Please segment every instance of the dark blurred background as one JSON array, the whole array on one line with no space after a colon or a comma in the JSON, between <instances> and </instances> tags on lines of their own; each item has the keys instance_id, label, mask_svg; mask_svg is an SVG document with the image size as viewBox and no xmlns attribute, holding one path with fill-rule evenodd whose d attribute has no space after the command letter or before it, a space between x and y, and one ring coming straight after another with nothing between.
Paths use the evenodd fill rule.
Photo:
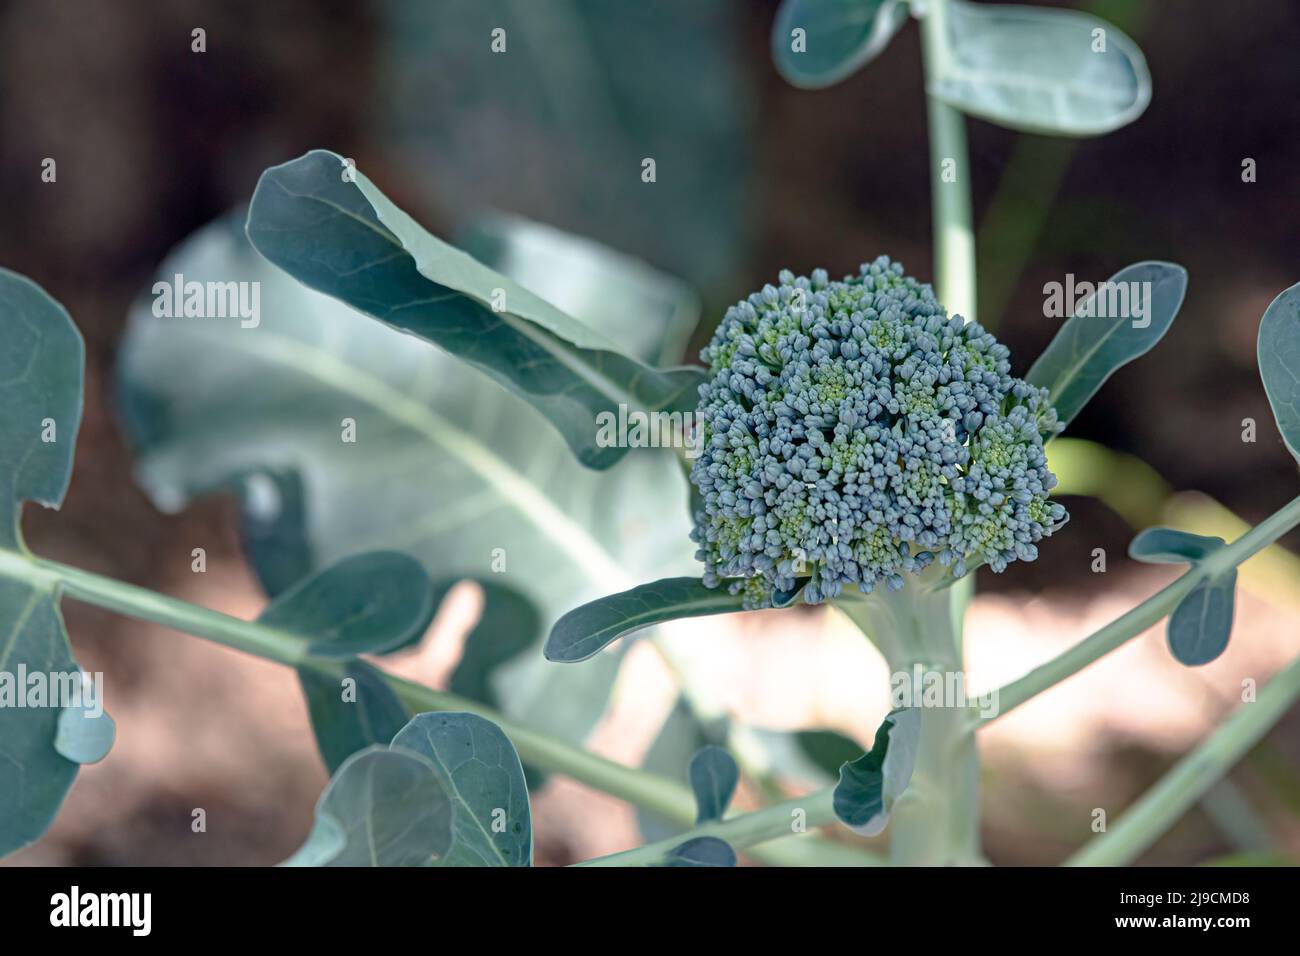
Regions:
<instances>
[{"instance_id":1,"label":"dark blurred background","mask_svg":"<svg viewBox=\"0 0 1300 956\"><path fill-rule=\"evenodd\" d=\"M785 268L843 273L885 252L925 279L931 277L928 155L918 33L911 25L870 66L828 91L799 92L776 75L768 50L775 0L672 0L668 2L361 2L145 0L10 0L0 3L0 264L32 277L67 306L88 341L87 404L72 491L60 515L29 508L26 536L36 552L162 590L176 589L194 539L208 542L209 563L241 566L228 503L215 498L172 518L158 514L138 490L115 418L111 368L127 312L168 250L194 230L249 199L260 171L317 146L351 157L397 202L444 235L481 209L507 209L601 241L688 280L705 300L705 321ZM1141 456L1174 488L1204 491L1248 521L1257 521L1295 494L1296 465L1277 439L1254 364L1254 332L1267 302L1300 275L1300 3L1140 2L1075 3L1126 28L1144 50L1155 84L1152 105L1134 124L1101 138L1072 141L1020 135L979 121L968 121L979 239L980 316L1010 347L1021 373L1057 329L1042 313L1042 285L1066 274L1098 281L1137 259L1168 259L1190 271L1188 301L1156 356L1120 371L1071 430ZM309 807L319 779L280 781L264 761L263 795L193 792L161 775L130 795L110 787L101 796L120 809L99 829L78 830L36 862L274 862L295 845L307 825L254 809L291 794L295 815ZM116 673L117 693L148 696L169 676L122 621L83 607L66 609L79 658ZM1121 556L1133 529L1109 507L1088 498L1069 505L1088 536L1063 536L1052 560L1083 566L1093 546ZM204 801L230 801L240 820L229 841L197 858L155 837ZM982 590L1053 595L1053 565L1042 561L979 580ZM1283 764L1295 765L1300 727L1294 716L1275 736ZM1057 851L1005 846L1007 861L1031 862ZM658 180L651 192L637 176L642 156L656 157ZM507 28L509 55L491 56L488 32ZM1241 420L1260 422L1260 441L1240 446ZM1119 752L1114 761L1146 775L1143 755ZM1070 588L1111 586L1105 577L1072 576ZM57 182L41 182L44 158L57 160ZM1256 160L1257 182L1242 182L1242 159ZM193 29L206 30L206 53L191 51Z\"/></svg>"}]
</instances>

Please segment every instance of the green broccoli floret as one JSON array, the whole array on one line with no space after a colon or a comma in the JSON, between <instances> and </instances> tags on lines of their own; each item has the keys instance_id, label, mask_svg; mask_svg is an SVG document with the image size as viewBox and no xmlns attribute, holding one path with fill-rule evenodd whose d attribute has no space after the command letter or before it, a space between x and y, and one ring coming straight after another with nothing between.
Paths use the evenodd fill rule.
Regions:
<instances>
[{"instance_id":1,"label":"green broccoli floret","mask_svg":"<svg viewBox=\"0 0 1300 956\"><path fill-rule=\"evenodd\" d=\"M960 577L979 559L1001 572L1011 560L1034 560L1037 542L1066 523L1065 508L1047 497L1057 480L1047 469L1042 443L1060 429L1046 392L1010 375L1009 352L978 324L947 315L929 287L904 274L902 266L882 256L855 275L833 283L823 269L798 279L790 272L729 309L702 357L712 370L698 406L707 439L690 472L702 500L692 535L710 588L725 582L752 607L769 606L773 591L789 592L799 576L811 578L802 598L811 604L836 596L848 585L870 593L880 582L893 590L936 561Z\"/></svg>"}]
</instances>

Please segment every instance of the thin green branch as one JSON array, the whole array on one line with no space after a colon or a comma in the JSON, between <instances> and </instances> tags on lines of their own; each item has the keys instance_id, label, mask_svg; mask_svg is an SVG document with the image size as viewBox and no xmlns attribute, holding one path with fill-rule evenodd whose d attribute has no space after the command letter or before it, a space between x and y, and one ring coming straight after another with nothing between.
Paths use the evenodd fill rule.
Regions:
<instances>
[{"instance_id":1,"label":"thin green branch","mask_svg":"<svg viewBox=\"0 0 1300 956\"><path fill-rule=\"evenodd\" d=\"M308 642L301 636L251 622L167 596L151 590L97 575L77 568L38 558L32 562L55 577L62 592L74 599L136 619L150 621L288 666L304 666L308 661Z\"/></svg>"},{"instance_id":2,"label":"thin green branch","mask_svg":"<svg viewBox=\"0 0 1300 956\"><path fill-rule=\"evenodd\" d=\"M1038 694L1071 676L1140 634L1170 613L1197 584L1240 564L1300 523L1300 496L1282 508L1230 544L1220 549L1151 597L1054 659L998 690L998 712L990 717L972 717L972 727L979 727L998 719Z\"/></svg>"},{"instance_id":3,"label":"thin green branch","mask_svg":"<svg viewBox=\"0 0 1300 956\"><path fill-rule=\"evenodd\" d=\"M1271 729L1300 696L1300 657L1265 685L1255 700L1244 704L1202 744L1184 757L1153 787L1145 793L1111 829L1097 837L1066 861L1067 866L1119 866L1131 863L1161 836Z\"/></svg>"},{"instance_id":4,"label":"thin green branch","mask_svg":"<svg viewBox=\"0 0 1300 956\"><path fill-rule=\"evenodd\" d=\"M252 622L70 566L16 552L0 551L0 576L16 578L59 591L68 597L136 619L155 623L275 662L342 678L344 663L317 658L307 654L308 638ZM598 756L580 747L536 731L474 701L384 673L384 679L412 712L459 711L475 713L496 723L510 739L524 762L569 777L689 828L695 821L695 796L686 785ZM873 865L876 859L849 848L842 848L811 836L751 852L757 861L773 865L798 865L827 854L826 861L846 861L848 854L857 854L857 865ZM789 828L773 836L790 835Z\"/></svg>"},{"instance_id":5,"label":"thin green branch","mask_svg":"<svg viewBox=\"0 0 1300 956\"><path fill-rule=\"evenodd\" d=\"M975 245L971 206L971 175L964 117L960 111L927 93L926 101L929 136L935 285L937 296L950 313L960 315L969 321L975 320L977 311ZM921 25L922 50L927 89L940 73L950 52L946 35L947 0L929 0Z\"/></svg>"},{"instance_id":6,"label":"thin green branch","mask_svg":"<svg viewBox=\"0 0 1300 956\"><path fill-rule=\"evenodd\" d=\"M755 811L738 814L727 819L700 825L686 834L649 844L638 848L576 864L580 866L652 866L664 863L670 851L687 840L702 837L714 837L724 840L734 848L741 849L794 833L796 824L810 829L833 823L832 789L826 788ZM841 858L826 858L822 865L886 865L882 859L845 846Z\"/></svg>"}]
</instances>

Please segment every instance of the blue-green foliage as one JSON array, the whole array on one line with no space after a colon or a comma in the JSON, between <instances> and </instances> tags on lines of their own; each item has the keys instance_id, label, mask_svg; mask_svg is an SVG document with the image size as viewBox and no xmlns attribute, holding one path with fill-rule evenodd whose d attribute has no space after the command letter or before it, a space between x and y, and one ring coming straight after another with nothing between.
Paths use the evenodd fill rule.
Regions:
<instances>
[{"instance_id":1,"label":"blue-green foliage","mask_svg":"<svg viewBox=\"0 0 1300 956\"><path fill-rule=\"evenodd\" d=\"M1169 648L1176 659L1189 667L1210 663L1221 655L1229 643L1234 615L1237 571L1234 566L1198 583L1170 614L1167 633ZM1130 543L1129 554L1136 560L1152 563L1197 565L1226 545L1222 538L1199 535L1163 527L1142 530Z\"/></svg>"},{"instance_id":2,"label":"blue-green foliage","mask_svg":"<svg viewBox=\"0 0 1300 956\"><path fill-rule=\"evenodd\" d=\"M845 280L832 282L823 269L806 278L783 270L779 287L769 285L729 309L702 358L710 367L710 381L700 389L705 444L690 475L700 493L693 534L710 588L727 580L752 608L771 605L773 592L790 592L799 576L811 576L803 600L813 604L838 595L846 584L869 592L878 584L902 588L904 573L921 571L936 559L959 577L980 560L999 572L1012 560L1034 560L1037 541L1060 527L1066 519L1064 507L1047 499L1056 479L1048 472L1042 442L1059 427L1046 392L1010 375L1009 351L976 323L948 316L927 286L904 274L902 266L882 256Z\"/></svg>"},{"instance_id":3,"label":"blue-green foliage","mask_svg":"<svg viewBox=\"0 0 1300 956\"><path fill-rule=\"evenodd\" d=\"M715 837L706 836L688 840L669 851L663 865L667 867L736 867L736 855L734 850L727 842Z\"/></svg>"},{"instance_id":4,"label":"blue-green foliage","mask_svg":"<svg viewBox=\"0 0 1300 956\"><path fill-rule=\"evenodd\" d=\"M734 759L723 747L709 745L700 749L693 755L688 770L688 778L697 803L697 824L721 820L735 792L739 779L739 767Z\"/></svg>"}]
</instances>

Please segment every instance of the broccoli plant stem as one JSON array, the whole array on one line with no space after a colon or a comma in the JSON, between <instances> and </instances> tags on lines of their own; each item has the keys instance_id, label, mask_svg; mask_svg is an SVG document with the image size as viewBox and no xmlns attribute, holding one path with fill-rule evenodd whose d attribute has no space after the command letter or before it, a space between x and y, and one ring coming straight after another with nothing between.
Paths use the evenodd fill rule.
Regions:
<instances>
[{"instance_id":1,"label":"broccoli plant stem","mask_svg":"<svg viewBox=\"0 0 1300 956\"><path fill-rule=\"evenodd\" d=\"M976 280L974 231L972 225L970 168L964 118L960 111L936 98L929 93L951 54L947 40L947 0L926 0L918 9L927 95L926 99L930 156L934 272L937 296L951 314L958 314L970 321L976 320Z\"/></svg>"},{"instance_id":2,"label":"broccoli plant stem","mask_svg":"<svg viewBox=\"0 0 1300 956\"><path fill-rule=\"evenodd\" d=\"M978 761L974 737L963 729L963 712L955 708L933 708L922 712L921 738L913 780L895 809L890 851L894 862L908 864L979 862L978 815L979 794ZM930 157L934 275L937 296L950 313L974 322L977 308L975 248L971 196L971 176L964 118L961 112L933 96L930 92L951 53L947 40L947 0L926 0L913 6L921 27ZM910 586L893 595L876 596L861 602L839 602L840 606L879 647L893 672L912 672L912 664L921 664L923 674L961 673L961 621L973 590L973 575L943 592Z\"/></svg>"},{"instance_id":3,"label":"broccoli plant stem","mask_svg":"<svg viewBox=\"0 0 1300 956\"><path fill-rule=\"evenodd\" d=\"M1254 703L1245 705L1199 749L1182 761L1105 836L1070 860L1073 864L1111 864L1127 862L1160 837L1193 801L1257 741L1300 696L1300 665L1298 661L1269 683ZM1213 567L1208 560L1184 573L1176 581L1047 664L998 691L1002 713L1052 686L1138 635L1172 611L1200 580L1241 563L1300 524L1299 496L1252 529L1212 555ZM809 830L833 821L832 788L828 787L758 812L739 814L681 835L672 844L698 836L716 836L740 849L790 833L789 808L802 810ZM891 854L902 860L947 847L954 862L979 862L974 834L963 826L945 827L942 841L899 832L900 823L925 831L924 813L911 814L900 797L891 826ZM942 637L919 641L899 640L888 627L908 618L908 614L869 608L867 600L837 600L836 604L878 642L886 656L905 659L909 642L924 655L943 650ZM975 792L954 794L952 809L925 799L915 809L941 813L937 820L974 823ZM597 865L636 865L657 862L671 846L656 844L593 861ZM959 641L960 629L942 619L936 603L916 613L930 617L935 635L946 633ZM968 737L986 723L972 710L963 716ZM933 771L928 763L923 774L920 757L910 788ZM959 774L955 777L963 787L973 782ZM948 738L947 728L940 725L938 740ZM964 743L953 751L964 762ZM968 817L954 812L963 807L973 811ZM1169 794L1182 793L1188 792L1174 801Z\"/></svg>"},{"instance_id":4,"label":"broccoli plant stem","mask_svg":"<svg viewBox=\"0 0 1300 956\"><path fill-rule=\"evenodd\" d=\"M890 841L891 861L903 865L955 865L983 863L979 845L979 768L975 738L969 729L964 691L960 699L916 699L924 687L965 688L962 663L961 628L966 596L958 589L937 587L947 570L934 565L895 592L881 588L861 599L841 600L835 603L880 650L890 668L894 706L918 706L921 718L916 764L912 778L893 810Z\"/></svg>"},{"instance_id":5,"label":"broccoli plant stem","mask_svg":"<svg viewBox=\"0 0 1300 956\"><path fill-rule=\"evenodd\" d=\"M737 815L725 820L700 825L690 832L690 838L710 836L725 840L734 847L745 847L761 841L771 839L772 833L789 833L792 819L801 816L809 822L828 823L833 819L831 790L827 789L813 794L776 803L756 811ZM678 836L652 843L631 850L575 864L579 866L644 866L662 863L672 849L681 844L685 838ZM870 857L854 861L859 865L872 862L881 863L885 861Z\"/></svg>"}]
</instances>

